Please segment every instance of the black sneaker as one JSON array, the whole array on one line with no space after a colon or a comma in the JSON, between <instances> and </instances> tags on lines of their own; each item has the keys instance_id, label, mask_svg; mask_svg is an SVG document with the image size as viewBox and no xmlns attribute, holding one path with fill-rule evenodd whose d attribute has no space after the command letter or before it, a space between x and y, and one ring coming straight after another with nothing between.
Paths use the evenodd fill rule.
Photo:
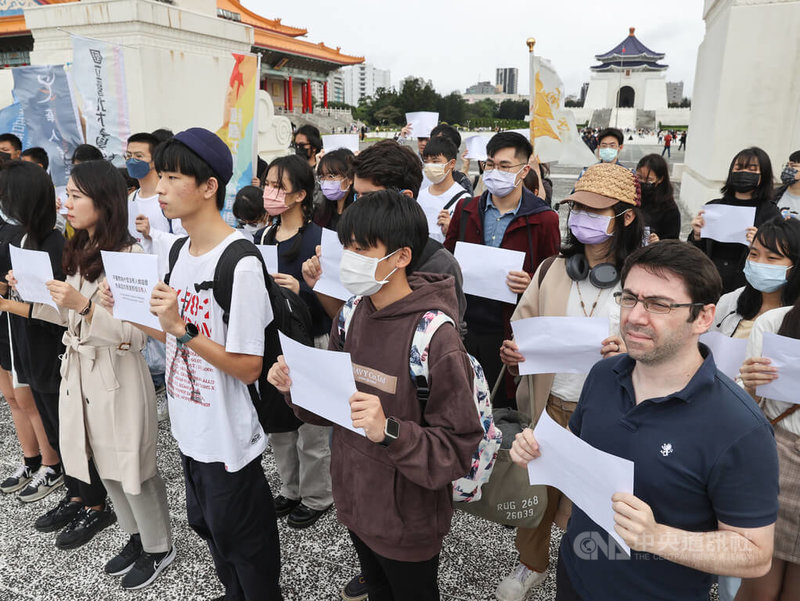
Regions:
<instances>
[{"instance_id":1,"label":"black sneaker","mask_svg":"<svg viewBox=\"0 0 800 601\"><path fill-rule=\"evenodd\" d=\"M135 590L143 588L151 584L166 567L170 565L175 558L176 552L174 545L169 551L162 553L152 553L142 552L131 569L122 579L122 588L126 590Z\"/></svg>"},{"instance_id":2,"label":"black sneaker","mask_svg":"<svg viewBox=\"0 0 800 601\"><path fill-rule=\"evenodd\" d=\"M138 533L131 536L126 544L118 554L106 563L104 570L108 575L115 576L120 576L125 574L131 570L142 552L142 548L140 535Z\"/></svg>"},{"instance_id":3,"label":"black sneaker","mask_svg":"<svg viewBox=\"0 0 800 601\"><path fill-rule=\"evenodd\" d=\"M96 510L84 507L76 515L73 519L59 534L56 539L56 547L60 549L74 549L81 546L90 540L96 534L116 521L116 514L107 506L102 510Z\"/></svg>"},{"instance_id":4,"label":"black sneaker","mask_svg":"<svg viewBox=\"0 0 800 601\"><path fill-rule=\"evenodd\" d=\"M15 472L0 483L0 492L7 493L12 493L24 488L33 477L33 472L29 466L25 465L19 466Z\"/></svg>"},{"instance_id":5,"label":"black sneaker","mask_svg":"<svg viewBox=\"0 0 800 601\"><path fill-rule=\"evenodd\" d=\"M35 529L41 532L53 532L61 529L65 526L70 523L83 506L82 502L75 502L70 500L70 496L68 495L60 500L58 504L37 519L34 524Z\"/></svg>"},{"instance_id":6,"label":"black sneaker","mask_svg":"<svg viewBox=\"0 0 800 601\"><path fill-rule=\"evenodd\" d=\"M302 529L312 526L324 513L330 509L331 505L322 510L311 509L304 504L300 502L289 515L287 521L287 525L296 529Z\"/></svg>"},{"instance_id":7,"label":"black sneaker","mask_svg":"<svg viewBox=\"0 0 800 601\"><path fill-rule=\"evenodd\" d=\"M345 601L364 601L368 596L366 582L363 574L359 573L352 579L348 583L341 591L341 598Z\"/></svg>"},{"instance_id":8,"label":"black sneaker","mask_svg":"<svg viewBox=\"0 0 800 601\"><path fill-rule=\"evenodd\" d=\"M288 515L301 503L300 499L295 500L293 499L289 499L279 494L274 500L274 505L276 516L281 517Z\"/></svg>"},{"instance_id":9,"label":"black sneaker","mask_svg":"<svg viewBox=\"0 0 800 601\"><path fill-rule=\"evenodd\" d=\"M19 500L23 502L32 502L37 501L47 496L63 484L64 478L63 471L59 470L58 472L49 466L42 465L28 484L18 495Z\"/></svg>"}]
</instances>

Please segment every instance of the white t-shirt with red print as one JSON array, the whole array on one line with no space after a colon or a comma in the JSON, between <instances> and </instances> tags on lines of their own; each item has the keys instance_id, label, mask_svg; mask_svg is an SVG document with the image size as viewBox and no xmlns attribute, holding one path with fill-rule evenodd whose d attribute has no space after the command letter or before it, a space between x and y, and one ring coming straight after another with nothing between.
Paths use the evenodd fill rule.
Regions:
<instances>
[{"instance_id":1,"label":"white t-shirt with red print","mask_svg":"<svg viewBox=\"0 0 800 601\"><path fill-rule=\"evenodd\" d=\"M187 346L178 346L175 336L167 334L166 357L166 381L172 432L182 453L200 462L223 462L229 472L238 471L264 452L267 440L245 383L211 365ZM223 321L223 309L215 302L212 289L196 291L195 284L213 280L216 266L224 249L235 240L245 238L236 230L211 251L199 256L189 254L190 242L183 245L170 277L170 286L178 292L178 307L185 321L194 323L201 334L224 346L227 352L263 356L264 346L264 329L273 318L260 262L254 257L245 257L237 264L234 275L228 326Z\"/></svg>"}]
</instances>

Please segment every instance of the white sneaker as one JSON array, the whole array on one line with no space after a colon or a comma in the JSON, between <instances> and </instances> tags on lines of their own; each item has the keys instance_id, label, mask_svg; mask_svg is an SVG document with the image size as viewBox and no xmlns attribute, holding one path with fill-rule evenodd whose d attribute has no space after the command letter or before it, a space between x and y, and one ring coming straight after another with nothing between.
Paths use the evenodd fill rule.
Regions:
<instances>
[{"instance_id":1,"label":"white sneaker","mask_svg":"<svg viewBox=\"0 0 800 601\"><path fill-rule=\"evenodd\" d=\"M495 592L496 601L524 601L528 593L531 589L540 585L546 580L547 573L541 573L528 569L525 565L520 563L511 574L500 582Z\"/></svg>"}]
</instances>

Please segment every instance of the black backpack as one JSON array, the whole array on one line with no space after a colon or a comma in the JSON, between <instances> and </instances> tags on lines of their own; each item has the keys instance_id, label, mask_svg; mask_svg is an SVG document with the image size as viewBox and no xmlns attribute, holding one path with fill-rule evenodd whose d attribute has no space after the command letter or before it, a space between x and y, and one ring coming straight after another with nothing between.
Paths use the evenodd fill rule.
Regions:
<instances>
[{"instance_id":1,"label":"black backpack","mask_svg":"<svg viewBox=\"0 0 800 601\"><path fill-rule=\"evenodd\" d=\"M231 301L234 272L239 261L245 257L252 256L257 258L261 264L274 318L266 328L262 370L258 380L258 387L251 384L248 388L263 429L266 433L294 431L303 423L296 417L280 392L267 381L268 370L277 360L278 355L282 354L278 334L279 330L285 335L307 346L313 346L310 312L302 299L289 289L279 286L268 273L261 254L252 242L241 238L231 243L223 252L216 266L213 280L194 284L196 291L212 289L215 302L224 310L223 321L228 324ZM169 253L169 271L164 279L167 284L180 252L189 237L183 237L174 242Z\"/></svg>"}]
</instances>

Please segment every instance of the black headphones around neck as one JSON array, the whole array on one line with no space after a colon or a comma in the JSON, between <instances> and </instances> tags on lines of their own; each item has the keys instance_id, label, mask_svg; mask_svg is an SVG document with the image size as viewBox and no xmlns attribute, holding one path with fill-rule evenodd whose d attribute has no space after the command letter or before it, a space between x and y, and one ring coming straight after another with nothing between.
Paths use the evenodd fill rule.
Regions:
<instances>
[{"instance_id":1,"label":"black headphones around neck","mask_svg":"<svg viewBox=\"0 0 800 601\"><path fill-rule=\"evenodd\" d=\"M576 254L566 259L566 271L571 280L576 281L582 281L588 278L591 284L597 288L604 289L611 288L616 285L620 278L619 272L613 263L601 263L592 268L583 254Z\"/></svg>"}]
</instances>

